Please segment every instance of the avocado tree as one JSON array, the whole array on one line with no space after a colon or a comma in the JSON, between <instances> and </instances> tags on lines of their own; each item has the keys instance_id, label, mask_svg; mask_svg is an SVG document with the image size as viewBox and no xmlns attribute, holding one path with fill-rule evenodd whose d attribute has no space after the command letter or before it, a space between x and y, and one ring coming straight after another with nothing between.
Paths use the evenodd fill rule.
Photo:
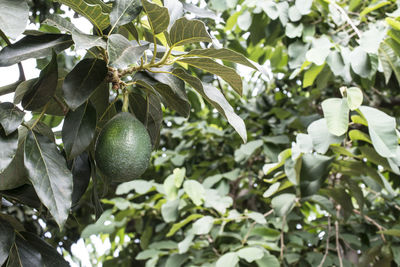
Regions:
<instances>
[{"instance_id":1,"label":"avocado tree","mask_svg":"<svg viewBox=\"0 0 400 267\"><path fill-rule=\"evenodd\" d=\"M70 246L80 238L87 243L92 265L143 266L392 266L400 263L399 187L400 161L398 122L398 90L400 78L400 42L399 5L394 1L336 1L322 0L268 1L226 1L212 0L195 4L177 1L93 0L66 0L35 2L3 0L0 4L1 37L0 66L19 65L20 81L0 89L1 94L14 92L14 103L1 103L2 164L0 178L2 202L0 218L0 264L46 266L66 263L55 248L74 261L78 261ZM84 33L62 14L66 7L93 23L92 34ZM41 73L37 79L25 80L21 60L36 58ZM107 253L97 254L90 241L93 235L100 236ZM28 18L38 26L38 30L24 30ZM148 153L153 150L149 168L142 174L147 165ZM250 74L242 80L234 69ZM32 120L23 120L27 111L33 114ZM51 130L63 121L61 132ZM134 138L127 138L123 131L132 132ZM143 127L148 131L137 133L134 129ZM130 127L128 120L139 126ZM85 51L81 59L78 51Z\"/></svg>"}]
</instances>

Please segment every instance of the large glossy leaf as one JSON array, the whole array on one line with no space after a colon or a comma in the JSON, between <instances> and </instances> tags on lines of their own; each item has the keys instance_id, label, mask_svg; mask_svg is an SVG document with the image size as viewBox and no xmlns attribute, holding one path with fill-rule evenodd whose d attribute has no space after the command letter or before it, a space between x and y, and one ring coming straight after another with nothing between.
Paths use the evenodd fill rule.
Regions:
<instances>
[{"instance_id":1,"label":"large glossy leaf","mask_svg":"<svg viewBox=\"0 0 400 267\"><path fill-rule=\"evenodd\" d=\"M204 199L205 191L202 185L198 181L192 180L188 180L184 182L183 187L185 192L196 206L200 206L202 204Z\"/></svg>"},{"instance_id":2,"label":"large glossy leaf","mask_svg":"<svg viewBox=\"0 0 400 267\"><path fill-rule=\"evenodd\" d=\"M25 0L2 0L0 3L0 29L8 36L15 39L24 31L27 25L29 16L29 8Z\"/></svg>"},{"instance_id":3,"label":"large glossy leaf","mask_svg":"<svg viewBox=\"0 0 400 267\"><path fill-rule=\"evenodd\" d=\"M89 159L89 156L87 152L83 152L83 153L77 156L72 162L71 171L73 175L73 182L72 205L75 206L84 194L89 184L91 175L91 167Z\"/></svg>"},{"instance_id":4,"label":"large glossy leaf","mask_svg":"<svg viewBox=\"0 0 400 267\"><path fill-rule=\"evenodd\" d=\"M256 260L263 258L264 254L264 253L263 249L256 247L244 247L236 252L239 257L246 260L246 261L250 263Z\"/></svg>"},{"instance_id":5,"label":"large glossy leaf","mask_svg":"<svg viewBox=\"0 0 400 267\"><path fill-rule=\"evenodd\" d=\"M89 146L93 139L96 127L96 111L92 104L88 101L87 101L74 111L70 110L66 116L64 122L62 130L62 139L64 144L64 148L68 159L72 159L83 152Z\"/></svg>"},{"instance_id":6,"label":"large glossy leaf","mask_svg":"<svg viewBox=\"0 0 400 267\"><path fill-rule=\"evenodd\" d=\"M318 120L313 122L308 126L307 131L310 136L311 136L314 149L319 153L324 154L326 153L329 148L330 144L336 144L341 143L344 139L345 135L339 136L334 135L329 132L327 124L326 119L320 119Z\"/></svg>"},{"instance_id":7,"label":"large glossy leaf","mask_svg":"<svg viewBox=\"0 0 400 267\"><path fill-rule=\"evenodd\" d=\"M216 267L236 267L239 261L239 257L238 257L237 253L233 252L229 252L219 257L219 258L216 263Z\"/></svg>"},{"instance_id":8,"label":"large glossy leaf","mask_svg":"<svg viewBox=\"0 0 400 267\"><path fill-rule=\"evenodd\" d=\"M137 62L144 53L149 47L149 44L144 45L140 46L139 45L135 46L127 39L123 36L119 34L113 34L108 38L107 49L109 55L109 59L110 65L116 68L125 68L130 65L137 64Z\"/></svg>"},{"instance_id":9,"label":"large glossy leaf","mask_svg":"<svg viewBox=\"0 0 400 267\"><path fill-rule=\"evenodd\" d=\"M241 77L237 74L235 70L229 67L220 64L208 58L184 58L179 60L179 62L183 62L195 67L199 68L219 76L232 86L233 89L240 95L242 95L242 86L243 88Z\"/></svg>"},{"instance_id":10,"label":"large glossy leaf","mask_svg":"<svg viewBox=\"0 0 400 267\"><path fill-rule=\"evenodd\" d=\"M346 89L346 94L347 102L348 106L352 111L357 109L362 104L363 100L363 94L361 90L357 87L351 87Z\"/></svg>"},{"instance_id":11,"label":"large glossy leaf","mask_svg":"<svg viewBox=\"0 0 400 267\"><path fill-rule=\"evenodd\" d=\"M46 137L30 130L24 145L24 163L29 175L29 178L33 185L37 194L42 202L48 209L59 226L62 227L67 219L71 205L72 185L72 174L68 169L65 160L58 151L57 146Z\"/></svg>"},{"instance_id":12,"label":"large glossy leaf","mask_svg":"<svg viewBox=\"0 0 400 267\"><path fill-rule=\"evenodd\" d=\"M329 167L334 158L315 154L317 155L311 154L304 154L302 157L302 165L300 173L300 185L301 193L302 197L310 196L316 193L320 188L326 179L330 169Z\"/></svg>"},{"instance_id":13,"label":"large glossy leaf","mask_svg":"<svg viewBox=\"0 0 400 267\"><path fill-rule=\"evenodd\" d=\"M57 56L55 52L53 51L52 59L51 60L46 67L42 70L38 79L35 83L24 95L22 99L22 105L25 109L29 110L33 110L38 109L44 106L54 95L57 87L58 77L58 71Z\"/></svg>"},{"instance_id":14,"label":"large glossy leaf","mask_svg":"<svg viewBox=\"0 0 400 267\"><path fill-rule=\"evenodd\" d=\"M162 99L166 106L177 111L181 115L188 118L190 111L190 104L186 94L184 82L178 78L170 74L164 73L149 73L150 76L154 78L158 82L151 84L157 92L161 95Z\"/></svg>"},{"instance_id":15,"label":"large glossy leaf","mask_svg":"<svg viewBox=\"0 0 400 267\"><path fill-rule=\"evenodd\" d=\"M33 234L29 232L22 232L21 234L30 246L35 248L41 255L44 266L49 267L51 266L66 267L70 266L68 262L64 260L63 256L58 253L56 249L52 247L43 240L36 235Z\"/></svg>"},{"instance_id":16,"label":"large glossy leaf","mask_svg":"<svg viewBox=\"0 0 400 267\"><path fill-rule=\"evenodd\" d=\"M142 4L141 6L140 0L116 0L113 5L112 10L110 14L110 22L113 27L118 26L120 26L128 23L135 19L140 13L142 9Z\"/></svg>"},{"instance_id":17,"label":"large glossy leaf","mask_svg":"<svg viewBox=\"0 0 400 267\"><path fill-rule=\"evenodd\" d=\"M0 174L2 174L9 165L14 158L16 154L18 146L18 131L13 132L12 134L6 135L3 129L1 127L0 129L0 148L1 146L0 155ZM13 177L9 177L10 180Z\"/></svg>"},{"instance_id":18,"label":"large glossy leaf","mask_svg":"<svg viewBox=\"0 0 400 267\"><path fill-rule=\"evenodd\" d=\"M71 46L73 42L70 35L60 34L44 34L40 35L28 35L23 38L15 43L5 47L0 51L0 67L9 66L30 58L38 58L45 57L51 54L52 48L57 53Z\"/></svg>"},{"instance_id":19,"label":"large glossy leaf","mask_svg":"<svg viewBox=\"0 0 400 267\"><path fill-rule=\"evenodd\" d=\"M346 133L348 128L349 120L349 108L347 104L347 100L338 98L330 98L323 101L321 105L323 110L324 116L326 120L329 132L334 135L340 136Z\"/></svg>"},{"instance_id":20,"label":"large glossy leaf","mask_svg":"<svg viewBox=\"0 0 400 267\"><path fill-rule=\"evenodd\" d=\"M54 14L49 14L46 19L43 23L56 27L60 30L68 32L72 34L72 39L75 43L75 47L77 50L82 49L89 49L94 46L98 46L106 49L106 43L101 36L91 35L83 33L77 28L71 22L64 18L58 15Z\"/></svg>"},{"instance_id":21,"label":"large glossy leaf","mask_svg":"<svg viewBox=\"0 0 400 267\"><path fill-rule=\"evenodd\" d=\"M150 2L146 0L142 0L143 7L146 12L147 13L150 26L156 35L162 32L168 28L170 22L170 18L169 13L167 8L158 5Z\"/></svg>"},{"instance_id":22,"label":"large glossy leaf","mask_svg":"<svg viewBox=\"0 0 400 267\"><path fill-rule=\"evenodd\" d=\"M177 68L171 72L178 77L183 80L191 86L198 92L220 112L228 121L232 126L239 134L245 143L247 140L247 136L246 127L242 118L237 115L232 107L221 92L216 88L209 85L203 84L198 78L187 73L183 69Z\"/></svg>"},{"instance_id":23,"label":"large glossy leaf","mask_svg":"<svg viewBox=\"0 0 400 267\"><path fill-rule=\"evenodd\" d=\"M70 7L76 12L87 18L91 23L99 29L102 30L106 28L110 23L108 14L104 13L103 12L102 7L98 4L90 4L86 2L83 0L54 0Z\"/></svg>"},{"instance_id":24,"label":"large glossy leaf","mask_svg":"<svg viewBox=\"0 0 400 267\"><path fill-rule=\"evenodd\" d=\"M102 83L105 78L107 73L107 69L106 62L102 60L94 58L87 58L79 62L65 78L62 89L64 94L64 98L69 107L74 110L83 104L90 96L97 87Z\"/></svg>"},{"instance_id":25,"label":"large glossy leaf","mask_svg":"<svg viewBox=\"0 0 400 267\"><path fill-rule=\"evenodd\" d=\"M147 94L146 98L144 98L138 94L130 94L129 99L130 106L133 112L138 119L144 124L148 131L152 142L153 148L158 144L160 133L161 125L163 117L160 100L158 96L154 94Z\"/></svg>"},{"instance_id":26,"label":"large glossy leaf","mask_svg":"<svg viewBox=\"0 0 400 267\"><path fill-rule=\"evenodd\" d=\"M288 193L284 193L277 196L272 199L271 204L272 207L277 215L278 216L286 216L292 209L294 207L296 196L293 194Z\"/></svg>"},{"instance_id":27,"label":"large glossy leaf","mask_svg":"<svg viewBox=\"0 0 400 267\"><path fill-rule=\"evenodd\" d=\"M364 78L368 78L372 72L372 68L369 56L361 47L356 47L352 52L350 56L351 64L351 66L354 72L360 76Z\"/></svg>"},{"instance_id":28,"label":"large glossy leaf","mask_svg":"<svg viewBox=\"0 0 400 267\"><path fill-rule=\"evenodd\" d=\"M13 245L14 244L15 234L13 227L6 221L0 218L0 265L2 266L6 260Z\"/></svg>"},{"instance_id":29,"label":"large glossy leaf","mask_svg":"<svg viewBox=\"0 0 400 267\"><path fill-rule=\"evenodd\" d=\"M184 17L175 21L173 25L170 30L169 39L171 46L180 46L186 44L194 43L199 42L213 42L205 27L205 25L202 21L196 20L189 20Z\"/></svg>"},{"instance_id":30,"label":"large glossy leaf","mask_svg":"<svg viewBox=\"0 0 400 267\"><path fill-rule=\"evenodd\" d=\"M6 135L8 135L13 132L18 128L22 121L25 114L24 112L23 112L17 107L13 104L9 102L3 102L5 103L0 103L0 123L4 130Z\"/></svg>"},{"instance_id":31,"label":"large glossy leaf","mask_svg":"<svg viewBox=\"0 0 400 267\"><path fill-rule=\"evenodd\" d=\"M16 234L16 241L10 252L9 258L6 266L14 267L37 266L45 266L42 256L36 248L28 243L23 238Z\"/></svg>"},{"instance_id":32,"label":"large glossy leaf","mask_svg":"<svg viewBox=\"0 0 400 267\"><path fill-rule=\"evenodd\" d=\"M359 108L362 114L368 122L368 130L374 147L378 154L384 157L396 157L398 149L399 149L397 140L396 129L396 119L379 110L374 108L365 106L362 106Z\"/></svg>"}]
</instances>

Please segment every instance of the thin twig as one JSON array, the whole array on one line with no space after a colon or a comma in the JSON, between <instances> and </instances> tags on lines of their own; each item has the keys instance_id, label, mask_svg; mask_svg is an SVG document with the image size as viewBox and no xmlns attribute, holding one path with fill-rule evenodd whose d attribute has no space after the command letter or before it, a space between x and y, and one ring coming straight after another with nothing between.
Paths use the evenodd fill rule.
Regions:
<instances>
[{"instance_id":1,"label":"thin twig","mask_svg":"<svg viewBox=\"0 0 400 267\"><path fill-rule=\"evenodd\" d=\"M345 18L349 25L353 28L354 32L358 35L359 38L361 38L361 33L350 18L344 9L337 4L336 4L335 0L331 1L330 0L330 4L336 8Z\"/></svg>"},{"instance_id":2,"label":"thin twig","mask_svg":"<svg viewBox=\"0 0 400 267\"><path fill-rule=\"evenodd\" d=\"M339 240L339 223L338 219L340 212L341 207L342 206L338 205L336 207L337 212L336 210L335 230L336 236L336 246L337 254L339 259L339 263L340 267L343 267L343 264L341 252Z\"/></svg>"},{"instance_id":3,"label":"thin twig","mask_svg":"<svg viewBox=\"0 0 400 267\"><path fill-rule=\"evenodd\" d=\"M286 222L286 216L283 216L282 219L282 227L280 237L281 250L280 251L280 259L283 263L284 255L284 251L285 247L284 242L284 229Z\"/></svg>"},{"instance_id":4,"label":"thin twig","mask_svg":"<svg viewBox=\"0 0 400 267\"><path fill-rule=\"evenodd\" d=\"M381 237L384 242L386 243L386 240L383 233L381 232L385 230L387 229L381 225L375 221L375 220L364 214L361 214L361 212L355 209L353 209L353 212L364 217L366 221L370 222L371 223L378 228L378 229L381 233L380 234Z\"/></svg>"},{"instance_id":5,"label":"thin twig","mask_svg":"<svg viewBox=\"0 0 400 267\"><path fill-rule=\"evenodd\" d=\"M318 267L322 267L326 259L329 252L329 242L331 230L331 217L329 214L328 219L328 228L326 240L326 246L324 255L319 265L318 266Z\"/></svg>"}]
</instances>

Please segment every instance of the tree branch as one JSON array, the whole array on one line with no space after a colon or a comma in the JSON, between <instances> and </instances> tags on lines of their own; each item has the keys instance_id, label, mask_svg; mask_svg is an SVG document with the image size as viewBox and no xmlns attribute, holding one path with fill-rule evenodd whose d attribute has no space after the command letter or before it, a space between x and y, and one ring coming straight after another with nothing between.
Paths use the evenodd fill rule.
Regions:
<instances>
[{"instance_id":1,"label":"tree branch","mask_svg":"<svg viewBox=\"0 0 400 267\"><path fill-rule=\"evenodd\" d=\"M331 218L329 214L328 219L328 228L326 242L326 246L324 255L319 265L318 266L318 267L322 267L326 259L329 252L329 242L331 230Z\"/></svg>"},{"instance_id":2,"label":"tree branch","mask_svg":"<svg viewBox=\"0 0 400 267\"><path fill-rule=\"evenodd\" d=\"M336 8L345 18L348 23L353 29L355 33L356 33L359 38L361 38L361 33L350 18L344 9L337 4L336 4L335 0L331 1L330 0L330 4Z\"/></svg>"},{"instance_id":3,"label":"tree branch","mask_svg":"<svg viewBox=\"0 0 400 267\"><path fill-rule=\"evenodd\" d=\"M381 225L375 221L375 220L364 214L361 214L361 212L355 209L353 209L353 212L364 217L366 221L367 221L371 223L378 228L379 231L381 232L387 229ZM383 241L386 243L386 240L383 233L380 233L380 235Z\"/></svg>"},{"instance_id":4,"label":"tree branch","mask_svg":"<svg viewBox=\"0 0 400 267\"><path fill-rule=\"evenodd\" d=\"M335 230L336 236L336 246L337 254L339 259L339 263L340 267L343 267L343 264L341 252L339 240L339 224L338 219L340 212L341 207L342 206L338 205L336 207L337 212L336 210Z\"/></svg>"}]
</instances>

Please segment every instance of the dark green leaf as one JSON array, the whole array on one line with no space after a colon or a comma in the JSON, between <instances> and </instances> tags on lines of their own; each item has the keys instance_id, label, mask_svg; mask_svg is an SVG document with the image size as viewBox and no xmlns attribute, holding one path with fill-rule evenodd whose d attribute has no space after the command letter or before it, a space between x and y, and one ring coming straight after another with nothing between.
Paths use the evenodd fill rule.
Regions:
<instances>
[{"instance_id":1,"label":"dark green leaf","mask_svg":"<svg viewBox=\"0 0 400 267\"><path fill-rule=\"evenodd\" d=\"M127 39L123 36L119 34L113 34L109 37L107 45L107 49L109 56L110 65L116 68L126 68L127 66L137 64L137 62L144 53L149 47L149 44L144 45L140 46L135 46Z\"/></svg>"},{"instance_id":2,"label":"dark green leaf","mask_svg":"<svg viewBox=\"0 0 400 267\"><path fill-rule=\"evenodd\" d=\"M331 189L326 189L322 192L326 192L326 194L333 198L341 207L341 210L343 213L346 221L353 212L353 206L352 201L350 195L346 192L344 188L333 188Z\"/></svg>"},{"instance_id":3,"label":"dark green leaf","mask_svg":"<svg viewBox=\"0 0 400 267\"><path fill-rule=\"evenodd\" d=\"M152 142L153 148L157 146L159 140L160 132L163 116L160 100L158 96L154 94L147 94L146 99L144 99L141 95L137 94L130 94L129 98L130 106L133 112L138 119L144 124L148 131Z\"/></svg>"},{"instance_id":4,"label":"dark green leaf","mask_svg":"<svg viewBox=\"0 0 400 267\"><path fill-rule=\"evenodd\" d=\"M9 166L11 162L15 157L17 151L18 145L18 131L16 131L11 134L7 135L5 134L3 129L1 127L0 130L0 148L1 146L0 155L0 174L3 174L6 168ZM13 177L9 177L9 179L12 178Z\"/></svg>"},{"instance_id":5,"label":"dark green leaf","mask_svg":"<svg viewBox=\"0 0 400 267\"><path fill-rule=\"evenodd\" d=\"M47 243L36 235L33 234L28 232L22 232L21 234L31 247L34 247L41 254L42 258L43 261L46 267L49 266L55 266L66 267L71 266L64 260L63 256L58 253L56 249L52 247Z\"/></svg>"},{"instance_id":6,"label":"dark green leaf","mask_svg":"<svg viewBox=\"0 0 400 267\"><path fill-rule=\"evenodd\" d=\"M206 8L207 7L200 8L195 5L189 3L183 2L183 9L194 14L198 17L203 18L209 18L213 20L216 20L218 17L218 15L214 12Z\"/></svg>"},{"instance_id":7,"label":"dark green leaf","mask_svg":"<svg viewBox=\"0 0 400 267\"><path fill-rule=\"evenodd\" d=\"M382 66L386 84L388 83L392 73L393 71L395 75L398 82L400 83L400 64L399 59L395 52L387 41L383 41L380 45L378 52L379 52L378 55Z\"/></svg>"},{"instance_id":8,"label":"dark green leaf","mask_svg":"<svg viewBox=\"0 0 400 267\"><path fill-rule=\"evenodd\" d=\"M9 102L3 102L5 103L0 103L0 123L4 130L6 135L8 135L14 132L19 126L23 120L25 113L23 112L17 107L13 104Z\"/></svg>"},{"instance_id":9,"label":"dark green leaf","mask_svg":"<svg viewBox=\"0 0 400 267\"><path fill-rule=\"evenodd\" d=\"M58 71L57 56L53 49L52 58L48 65L42 70L38 79L35 83L24 95L22 99L22 105L25 109L32 110L38 109L44 106L54 95L57 87L58 77Z\"/></svg>"},{"instance_id":10,"label":"dark green leaf","mask_svg":"<svg viewBox=\"0 0 400 267\"><path fill-rule=\"evenodd\" d=\"M15 104L19 104L21 102L24 95L36 82L38 79L39 78L34 78L22 82L18 85L15 91L13 103Z\"/></svg>"},{"instance_id":11,"label":"dark green leaf","mask_svg":"<svg viewBox=\"0 0 400 267\"><path fill-rule=\"evenodd\" d=\"M83 152L90 144L94 136L95 131L96 127L96 111L92 104L88 101L87 101L74 111L70 110L66 116L64 122L62 130L62 139L64 144L64 148L68 159L72 159Z\"/></svg>"},{"instance_id":12,"label":"dark green leaf","mask_svg":"<svg viewBox=\"0 0 400 267\"><path fill-rule=\"evenodd\" d=\"M184 82L178 78L177 78L171 74L163 73L149 73L150 76L154 78L157 82L150 85L161 95L163 101L168 107L177 111L181 115L188 118L190 111L190 104L187 97L185 89ZM148 82L148 80L145 81Z\"/></svg>"},{"instance_id":13,"label":"dark green leaf","mask_svg":"<svg viewBox=\"0 0 400 267\"><path fill-rule=\"evenodd\" d=\"M91 23L99 29L102 30L106 28L110 23L108 14L104 13L103 12L101 5L97 4L91 4L87 3L83 0L54 0L70 7L76 12L87 18Z\"/></svg>"},{"instance_id":14,"label":"dark green leaf","mask_svg":"<svg viewBox=\"0 0 400 267\"><path fill-rule=\"evenodd\" d=\"M71 46L73 42L70 35L60 34L42 34L40 35L28 35L23 38L17 42L8 46L4 47L0 52L0 67L4 67L9 66L30 58L38 58L45 57L51 54L52 48L57 53L66 49Z\"/></svg>"},{"instance_id":15,"label":"dark green leaf","mask_svg":"<svg viewBox=\"0 0 400 267\"><path fill-rule=\"evenodd\" d=\"M73 185L72 202L72 206L76 205L81 198L84 194L89 184L91 175L91 167L89 159L89 156L87 152L84 152L78 156L73 160L71 168L72 173L73 177Z\"/></svg>"},{"instance_id":16,"label":"dark green leaf","mask_svg":"<svg viewBox=\"0 0 400 267\"><path fill-rule=\"evenodd\" d=\"M149 23L151 27L155 34L158 34L166 30L169 25L170 21L170 18L168 10L166 7L162 7L156 4L154 4L146 0L142 0L143 7L148 16Z\"/></svg>"},{"instance_id":17,"label":"dark green leaf","mask_svg":"<svg viewBox=\"0 0 400 267\"><path fill-rule=\"evenodd\" d=\"M53 216L58 225L62 227L67 219L71 205L72 185L72 175L66 166L66 162L59 152L56 145L48 139L48 138L33 131L29 131L24 147L24 163L29 175L29 178L33 185L37 194L42 202L48 209Z\"/></svg>"},{"instance_id":18,"label":"dark green leaf","mask_svg":"<svg viewBox=\"0 0 400 267\"><path fill-rule=\"evenodd\" d=\"M43 23L45 23L51 26L54 26L60 30L72 33L72 38L75 44L75 47L77 50L82 49L90 49L91 47L98 46L106 49L106 43L102 36L91 35L82 33L79 29L75 27L76 26L66 19L58 15L54 14L49 14L46 19Z\"/></svg>"},{"instance_id":19,"label":"dark green leaf","mask_svg":"<svg viewBox=\"0 0 400 267\"><path fill-rule=\"evenodd\" d=\"M188 74L182 69L178 68L174 69L172 73L189 84L198 92L219 111L224 116L232 126L239 134L242 138L245 143L247 140L247 136L246 127L242 119L235 113L233 108L225 98L223 94L216 88L212 87L213 86L203 84L198 78Z\"/></svg>"},{"instance_id":20,"label":"dark green leaf","mask_svg":"<svg viewBox=\"0 0 400 267\"><path fill-rule=\"evenodd\" d=\"M26 27L28 22L29 14L29 8L25 0L4 0L0 2L0 29L8 36L15 39L21 34L22 34Z\"/></svg>"},{"instance_id":21,"label":"dark green leaf","mask_svg":"<svg viewBox=\"0 0 400 267\"><path fill-rule=\"evenodd\" d=\"M83 104L89 97L98 86L102 83L105 78L107 73L107 69L106 62L102 60L93 58L87 58L79 62L65 78L62 89L63 91L65 100L69 107L74 110Z\"/></svg>"},{"instance_id":22,"label":"dark green leaf","mask_svg":"<svg viewBox=\"0 0 400 267\"><path fill-rule=\"evenodd\" d=\"M10 253L10 257L7 266L13 267L14 266L20 267L31 266L45 266L43 259L41 255L36 248L36 247L31 245L18 235L16 235L16 241L14 246Z\"/></svg>"},{"instance_id":23,"label":"dark green leaf","mask_svg":"<svg viewBox=\"0 0 400 267\"><path fill-rule=\"evenodd\" d=\"M170 30L169 37L170 42L172 46L180 46L186 44L194 43L199 42L213 42L205 27L205 25L202 21L196 20L189 20L184 17L175 21L173 25Z\"/></svg>"},{"instance_id":24,"label":"dark green leaf","mask_svg":"<svg viewBox=\"0 0 400 267\"><path fill-rule=\"evenodd\" d=\"M39 210L42 205L34 189L31 185L26 184L21 186L14 189L9 190L1 191L0 192L3 196L7 198L36 209ZM23 156L22 158L22 165L23 163Z\"/></svg>"},{"instance_id":25,"label":"dark green leaf","mask_svg":"<svg viewBox=\"0 0 400 267\"><path fill-rule=\"evenodd\" d=\"M304 154L302 157L302 165L300 173L300 186L302 197L310 196L316 193L320 188L326 179L330 169L329 166L333 160L333 158L316 154L317 155L311 154Z\"/></svg>"},{"instance_id":26,"label":"dark green leaf","mask_svg":"<svg viewBox=\"0 0 400 267\"><path fill-rule=\"evenodd\" d=\"M8 222L3 220L0 217L0 266L2 266L6 260L12 247L14 243L15 235L14 229L12 227Z\"/></svg>"},{"instance_id":27,"label":"dark green leaf","mask_svg":"<svg viewBox=\"0 0 400 267\"><path fill-rule=\"evenodd\" d=\"M140 13L142 9L142 4L141 6L140 0L116 0L113 5L112 10L110 14L110 22L113 27L118 26L120 26L128 23L135 19Z\"/></svg>"}]
</instances>

